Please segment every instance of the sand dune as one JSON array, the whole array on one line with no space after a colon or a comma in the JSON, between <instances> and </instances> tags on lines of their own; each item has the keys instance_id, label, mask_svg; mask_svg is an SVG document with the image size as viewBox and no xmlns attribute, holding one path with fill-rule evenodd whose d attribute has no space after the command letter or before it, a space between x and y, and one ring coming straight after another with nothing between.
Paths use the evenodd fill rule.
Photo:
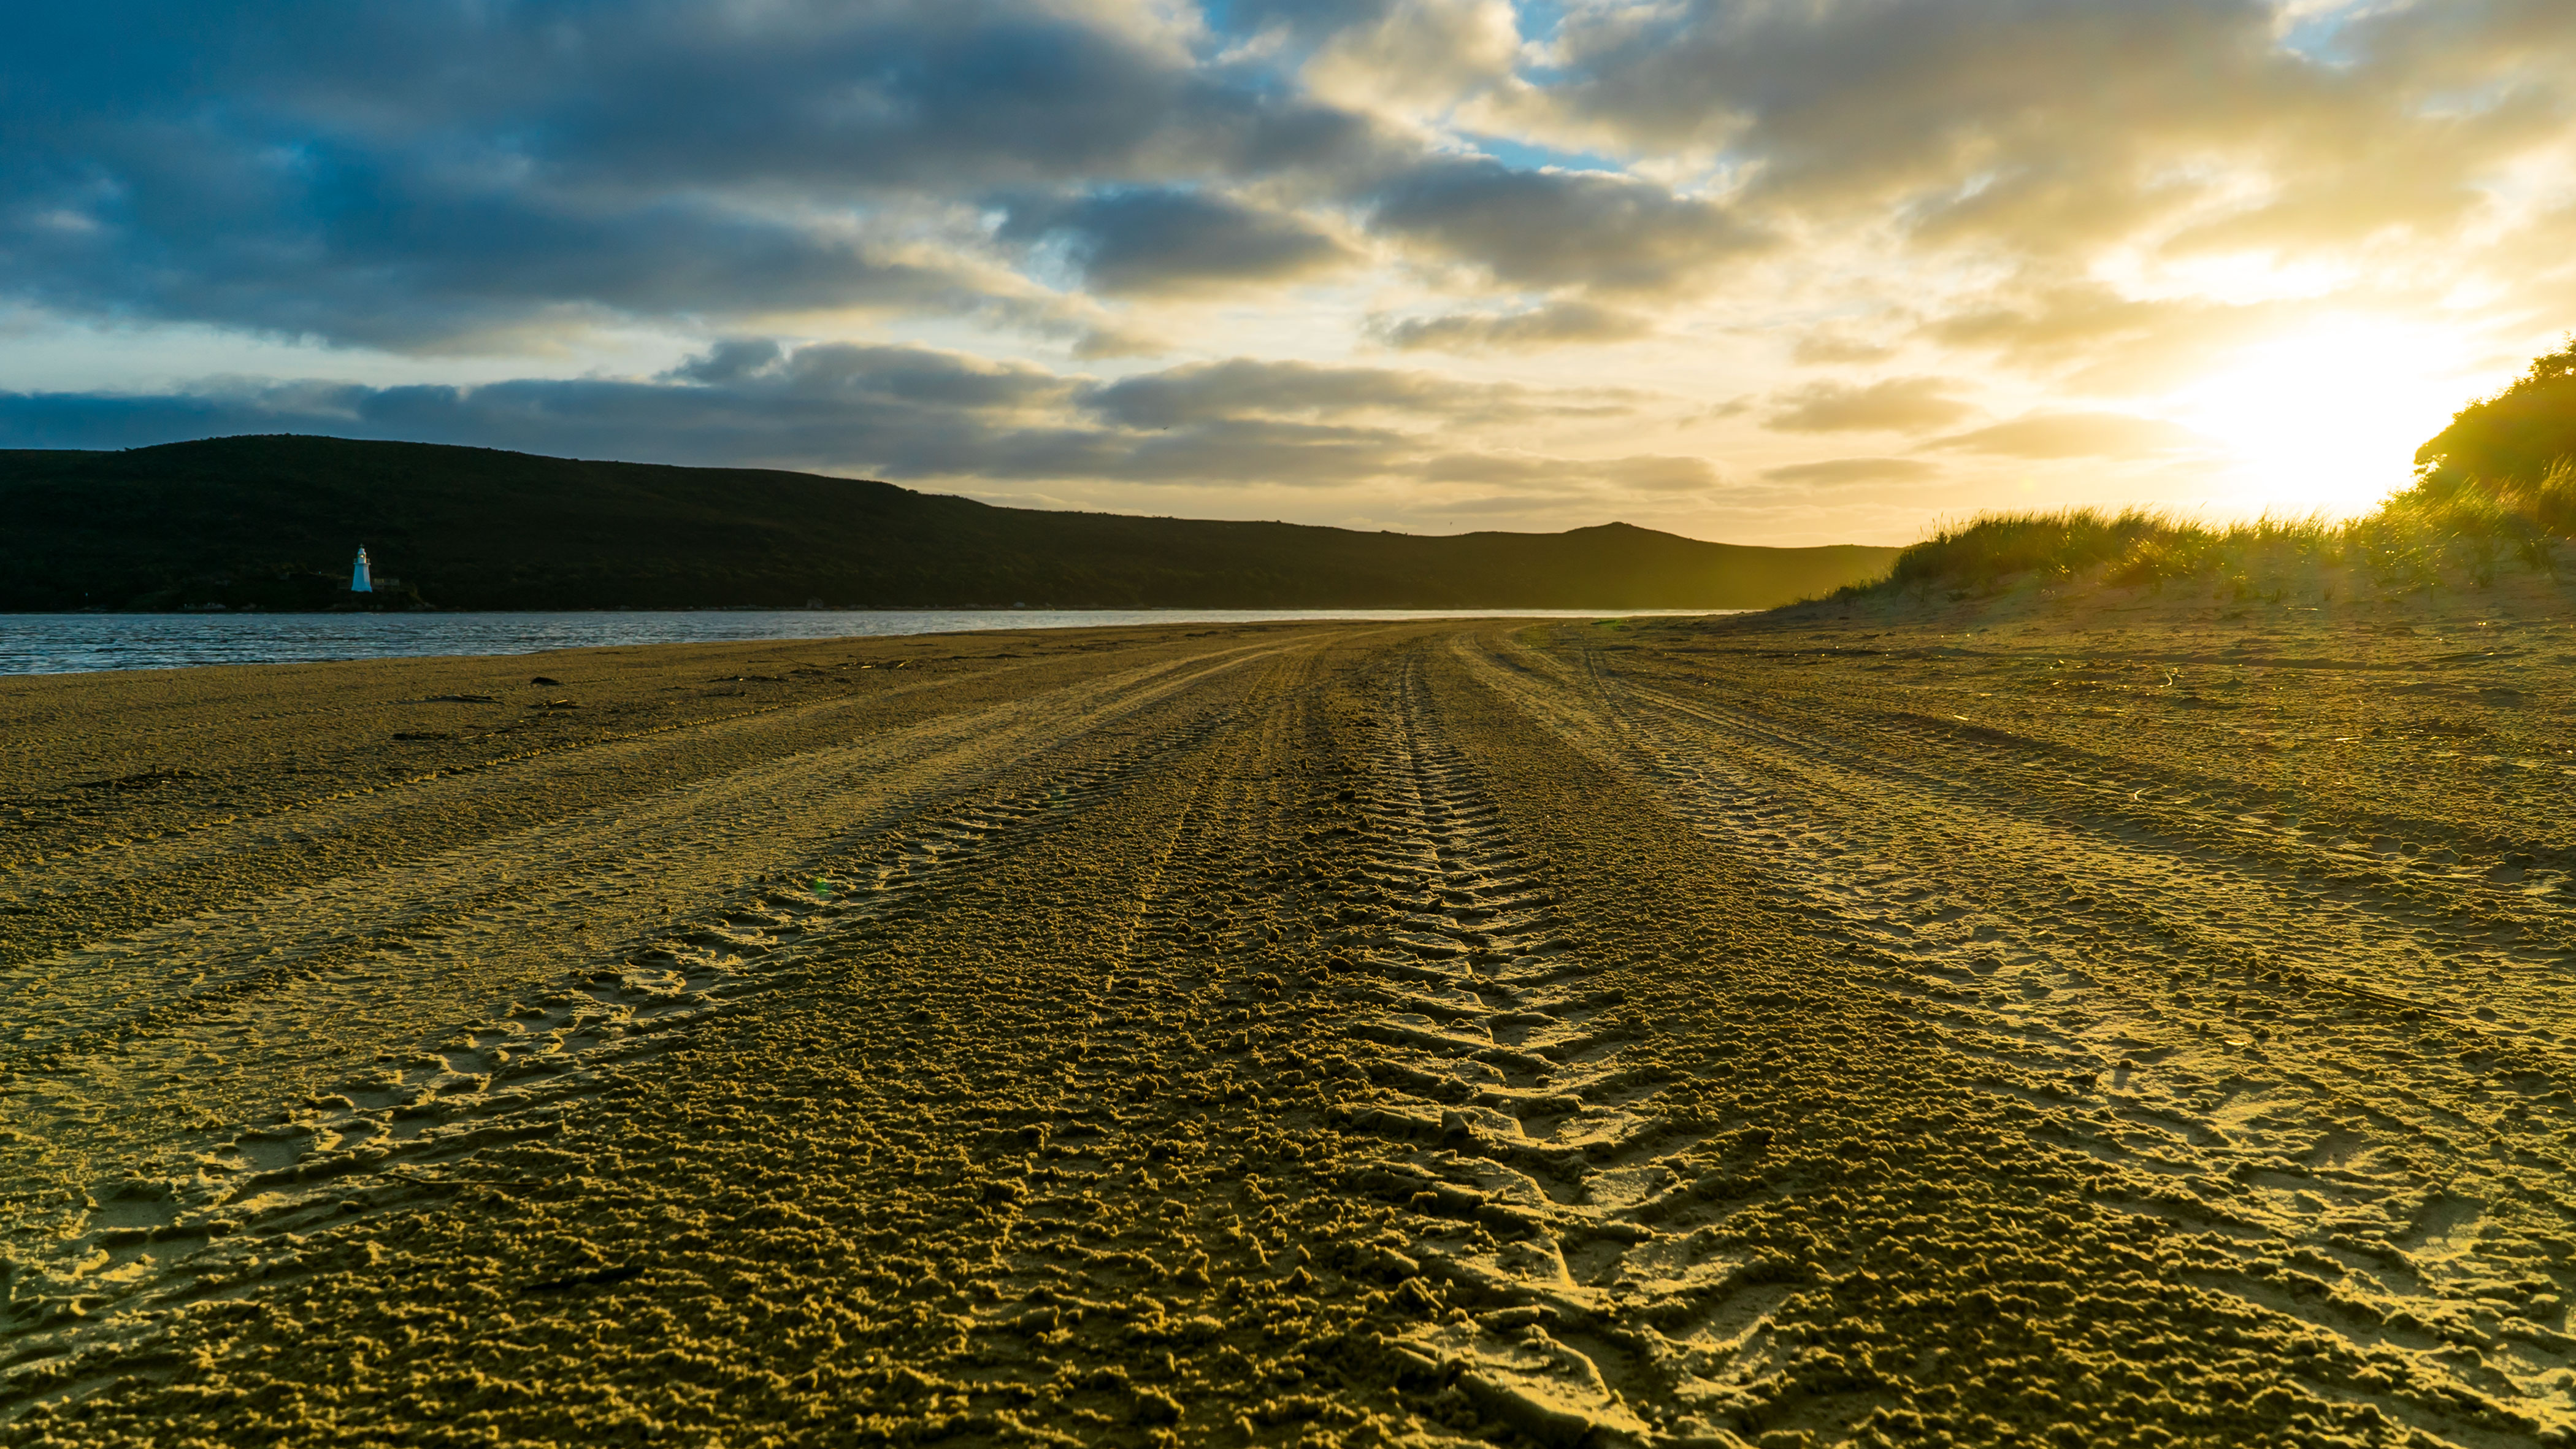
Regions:
<instances>
[{"instance_id":1,"label":"sand dune","mask_svg":"<svg viewBox=\"0 0 2576 1449\"><path fill-rule=\"evenodd\" d=\"M2570 634L2533 619L1964 620L1893 626L1813 611L1727 622L1313 625L738 646L15 681L0 696L16 744L0 761L2 1166L11 1231L0 1440L16 1443L274 1442L1893 1443L2558 1443L2574 1434L2576 920L2566 897Z\"/></svg>"}]
</instances>

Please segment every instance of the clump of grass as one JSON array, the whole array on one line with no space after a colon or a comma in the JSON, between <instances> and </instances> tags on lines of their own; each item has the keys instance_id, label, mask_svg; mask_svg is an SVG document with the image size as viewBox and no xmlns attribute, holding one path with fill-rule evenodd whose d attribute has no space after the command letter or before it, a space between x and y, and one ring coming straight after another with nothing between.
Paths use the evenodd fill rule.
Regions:
<instances>
[{"instance_id":1,"label":"clump of grass","mask_svg":"<svg viewBox=\"0 0 2576 1449\"><path fill-rule=\"evenodd\" d=\"M2036 569L2066 577L2125 555L2174 531L2174 522L2163 515L2135 508L2110 517L2087 508L2051 512L1985 515L1907 548L1894 563L1888 583L1900 588L1939 585L1983 589Z\"/></svg>"},{"instance_id":2,"label":"clump of grass","mask_svg":"<svg viewBox=\"0 0 2576 1449\"><path fill-rule=\"evenodd\" d=\"M1884 583L1846 591L1852 595L1886 590L1945 591L1955 597L1994 592L2020 581L2070 582L2085 576L2124 586L2160 586L2171 580L2205 576L2232 582L2240 595L2260 589L2259 581L2295 563L2331 562L2342 550L2342 530L2323 517L2266 517L2247 523L2216 527L2163 511L2131 508L2114 514L2091 509L1987 515L1944 530L1902 552Z\"/></svg>"},{"instance_id":3,"label":"clump of grass","mask_svg":"<svg viewBox=\"0 0 2576 1449\"><path fill-rule=\"evenodd\" d=\"M2132 508L2115 513L2086 509L1987 515L1944 529L1900 554L1885 582L1844 590L1845 597L1900 589L1965 597L2034 582L2045 584L2090 579L2114 585L2161 587L2172 581L2197 579L2222 584L2241 597L2261 594L2298 568L2341 567L2363 571L2385 587L2422 587L2458 574L2483 587L2508 563L2556 575L2559 542L2576 537L2576 462L2562 459L2538 478L2491 480L2428 473L2367 516L2340 522L2316 515L2213 525L2163 512Z\"/></svg>"},{"instance_id":4,"label":"clump of grass","mask_svg":"<svg viewBox=\"0 0 2576 1449\"><path fill-rule=\"evenodd\" d=\"M2419 533L2463 539L2485 539L2521 547L2536 539L2576 538L2576 460L2561 456L2533 476L2484 477L2427 469L2412 488L2391 497L2372 518L2359 521Z\"/></svg>"}]
</instances>

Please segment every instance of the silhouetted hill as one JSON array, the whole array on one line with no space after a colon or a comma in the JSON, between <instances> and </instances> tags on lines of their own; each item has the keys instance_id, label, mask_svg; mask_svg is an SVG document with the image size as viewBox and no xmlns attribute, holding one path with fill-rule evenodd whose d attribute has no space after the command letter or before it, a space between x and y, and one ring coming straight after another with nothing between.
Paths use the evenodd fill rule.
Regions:
<instances>
[{"instance_id":1,"label":"silhouetted hill","mask_svg":"<svg viewBox=\"0 0 2576 1449\"><path fill-rule=\"evenodd\" d=\"M990 606L1763 608L1882 575L1897 550L1854 546L1784 549L1712 544L1615 523L1558 534L1481 533L1435 538L1306 526L1009 509L872 482L777 471L575 461L486 449L284 435L223 438L114 452L0 451L0 508L9 560L0 573L0 610L167 608L210 602L294 609L345 603L348 560L364 544L377 569L437 607L476 609L848 605L907 607Z\"/></svg>"}]
</instances>

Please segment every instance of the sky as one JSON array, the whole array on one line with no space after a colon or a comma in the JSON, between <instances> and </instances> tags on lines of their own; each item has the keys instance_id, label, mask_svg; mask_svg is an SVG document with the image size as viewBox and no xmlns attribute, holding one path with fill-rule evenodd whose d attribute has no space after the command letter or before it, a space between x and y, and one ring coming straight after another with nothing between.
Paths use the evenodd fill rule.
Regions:
<instances>
[{"instance_id":1,"label":"sky","mask_svg":"<svg viewBox=\"0 0 2576 1449\"><path fill-rule=\"evenodd\" d=\"M0 90L0 447L119 448L221 434L292 432L474 444L578 457L801 468L1028 506L1442 532L1633 524L1743 544L1901 543L1983 510L2140 503L2207 515L2360 511L2406 481L2414 447L2576 325L2576 5L2556 0L898 0L87 1L14 15Z\"/></svg>"}]
</instances>

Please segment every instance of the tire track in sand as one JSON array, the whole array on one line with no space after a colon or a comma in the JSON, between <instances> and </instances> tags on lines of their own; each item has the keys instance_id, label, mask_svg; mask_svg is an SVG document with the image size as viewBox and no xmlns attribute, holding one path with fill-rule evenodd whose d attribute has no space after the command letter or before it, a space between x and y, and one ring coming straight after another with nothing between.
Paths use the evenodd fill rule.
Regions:
<instances>
[{"instance_id":1,"label":"tire track in sand","mask_svg":"<svg viewBox=\"0 0 2576 1449\"><path fill-rule=\"evenodd\" d=\"M2539 863L2551 850L2540 840L2496 839L2496 832L2530 822L2494 821L2480 847L2456 838L2461 832L2340 798L2304 814L2298 801L2245 799L2245 785L2201 772L2126 760L1974 723L1777 691L1748 694L1711 680L1628 678L1605 690L1599 649L1575 649L1578 668L1603 699L1691 715L1773 769L1836 775L1840 794L1942 799L2006 829L2051 836L2069 848L2121 857L2125 873L2091 872L2130 914L2123 928L2150 921L2158 933L2220 949L2276 920L2296 919L2297 930L2264 944L2323 986L2388 1005L2433 1009L2467 977L2476 977L2480 1030L2530 1038L2536 1046L2576 976L2576 918L2557 891L2564 874ZM2110 903L2079 896L2060 902L2059 913L2080 919ZM2342 963L2367 958L2373 979L2355 981ZM2167 877L2189 877L2191 891L2163 888Z\"/></svg>"},{"instance_id":2,"label":"tire track in sand","mask_svg":"<svg viewBox=\"0 0 2576 1449\"><path fill-rule=\"evenodd\" d=\"M242 1037L310 1044L318 996L365 995L370 1012L353 1025L380 1046L373 1063L293 1097L259 1124L160 1134L155 1161L70 1188L50 1214L39 1200L12 1238L6 1308L15 1331L61 1330L110 1310L143 1312L238 1277L245 1259L277 1272L272 1240L345 1211L379 1212L443 1187L441 1174L486 1147L546 1132L556 1105L666 1047L712 1014L741 1008L848 932L900 920L920 887L1037 831L1057 828L1154 761L1191 748L1219 719L1210 701L1173 702L1277 651L1235 649L1111 675L1078 688L846 748L799 756L532 833L541 838L480 845L421 873L413 899L385 902L360 883L331 882L291 903L299 919L328 921L326 942L354 958L342 971L261 968L249 989L183 1000L186 1010L139 1014L49 1050L43 1068L56 1090L13 1102L22 1113L87 1098L131 1107L137 1055L178 1053ZM681 923L660 919L659 900L704 881L663 877L635 915L635 937L587 952L527 934L520 915L492 913L428 963L397 944L429 912L492 911L490 882L582 878L614 859L632 870L721 846L725 881ZM506 1008L410 1045L387 1039L380 998L415 971L453 971L462 963L480 977L461 998L447 979L433 1010L504 997ZM184 967L164 937L84 951L80 966L122 976L152 965ZM274 950L259 930L285 902L235 916L252 938L231 955L255 968ZM1136 741L1093 763L1048 763L1068 743L1096 744L1141 724ZM40 1364L86 1334L57 1332L17 1346L7 1362ZM824 822L820 834L781 829L785 815ZM936 806L980 793L982 799L942 815ZM899 787L869 786L898 763ZM221 934L190 923L191 944Z\"/></svg>"},{"instance_id":3,"label":"tire track in sand","mask_svg":"<svg viewBox=\"0 0 2576 1449\"><path fill-rule=\"evenodd\" d=\"M1886 961L1829 950L1736 851L1681 824L1666 796L1544 722L1563 691L1496 692L1446 646L1456 624L1346 632L1175 703L1212 724L1049 828L927 875L897 912L768 956L758 1010L721 1010L561 1108L546 1134L482 1146L400 1210L298 1220L239 1281L22 1373L0 1443L147 1445L178 1425L217 1441L606 1440L639 1433L692 1441L1387 1445L2095 1443L2524 1445L2546 1428L2529 1402L2486 1396L2298 1316L2341 1312L2324 1298L2269 1309L2208 1285L2246 1277L2235 1236L2160 1211L2149 1174L2064 1149L2072 1106L1978 1087L1997 1063L1951 1047Z\"/></svg>"},{"instance_id":4,"label":"tire track in sand","mask_svg":"<svg viewBox=\"0 0 2576 1449\"><path fill-rule=\"evenodd\" d=\"M2376 1047L2411 1066L2404 1086L2303 1057L2297 1041L2235 1035L2248 1028L2165 983L2179 964L2201 988L2224 965L2256 985L2245 946L2171 956L2174 933L2140 929L2148 914L2109 906L2131 861L2088 855L2089 842L2059 832L2034 845L2014 816L1979 817L1975 790L1919 799L1909 766L1883 768L1855 742L1838 751L1770 716L1749 721L1676 696L1507 647L1463 652L1475 674L1598 759L1650 785L1679 819L1759 868L1786 908L1878 974L1877 988L1934 1024L1945 1048L1991 1066L1961 1085L2046 1113L2034 1142L2138 1174L2154 1215L2199 1230L2233 1262L2195 1280L2337 1336L2362 1360L2404 1359L2415 1379L2471 1400L2544 1406L2565 1395L2574 1342L2543 1322L2565 1294L2566 1209L2483 1160L2514 1153L2565 1180L2542 1140L2502 1141L2466 1114L2485 1060L2472 1046L2465 1063L2418 1057L2420 1029L2369 1001L2335 1012L2337 1048Z\"/></svg>"},{"instance_id":5,"label":"tire track in sand","mask_svg":"<svg viewBox=\"0 0 2576 1449\"><path fill-rule=\"evenodd\" d=\"M1617 1324L1636 1298L1669 1288L1649 1249L1659 1235L1629 1211L1671 1181L1658 1156L1692 1142L1653 1110L1654 1083L1630 1079L1618 1058L1629 1037L1592 1019L1622 999L1570 938L1542 874L1510 838L1463 757L1443 737L1418 655L1389 667L1358 798L1360 827L1344 845L1355 861L1339 881L1340 915L1363 942L1345 953L1346 967L1381 984L1344 993L1372 1008L1351 1029L1377 1047L1362 1067L1380 1099L1338 1108L1329 1119L1346 1130L1394 1139L1405 1147L1349 1175L1347 1185L1404 1207L1410 1227L1346 1249L1345 1263L1427 1275L1476 1309L1415 1327L1397 1340L1418 1377L1440 1384L1492 1423L1548 1443L1648 1434L1649 1424L1620 1388L1633 1385L1636 1345Z\"/></svg>"}]
</instances>

